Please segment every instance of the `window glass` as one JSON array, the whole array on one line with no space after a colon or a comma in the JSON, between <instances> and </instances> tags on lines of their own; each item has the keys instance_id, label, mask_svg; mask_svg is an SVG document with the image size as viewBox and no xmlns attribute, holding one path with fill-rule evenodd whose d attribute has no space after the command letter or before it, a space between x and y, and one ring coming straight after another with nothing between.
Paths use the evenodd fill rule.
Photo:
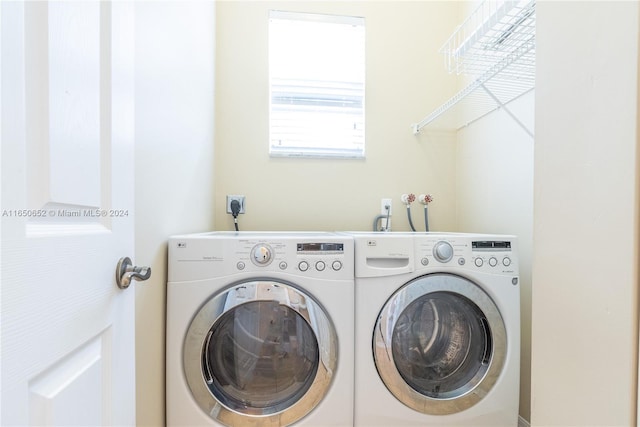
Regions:
<instances>
[{"instance_id":1,"label":"window glass","mask_svg":"<svg viewBox=\"0 0 640 427\"><path fill-rule=\"evenodd\" d=\"M470 300L460 295L446 292L433 292L417 299L407 306L400 316L393 330L392 348L394 361L399 372L405 381L419 393L434 398L446 398L455 397L464 393L479 383L488 368L492 351L491 336L487 321L480 309Z\"/></svg>"},{"instance_id":2,"label":"window glass","mask_svg":"<svg viewBox=\"0 0 640 427\"><path fill-rule=\"evenodd\" d=\"M270 122L270 154L274 156L353 157L364 157L364 85L365 63L364 59L365 37L364 18L355 17L271 11L269 29Z\"/></svg>"},{"instance_id":3,"label":"window glass","mask_svg":"<svg viewBox=\"0 0 640 427\"><path fill-rule=\"evenodd\" d=\"M238 306L222 315L210 330L203 354L203 371L210 390L222 403L231 402L235 406L265 409L287 407L299 400L311 386L317 372L319 360L319 353L317 340L310 326L300 314L277 301L252 301Z\"/></svg>"}]
</instances>

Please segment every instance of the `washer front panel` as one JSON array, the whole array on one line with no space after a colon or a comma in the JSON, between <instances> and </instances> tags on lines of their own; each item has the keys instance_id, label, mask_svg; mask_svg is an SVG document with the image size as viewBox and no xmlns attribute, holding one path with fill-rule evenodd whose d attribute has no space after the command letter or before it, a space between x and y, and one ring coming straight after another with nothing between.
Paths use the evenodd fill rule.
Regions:
<instances>
[{"instance_id":1,"label":"washer front panel","mask_svg":"<svg viewBox=\"0 0 640 427\"><path fill-rule=\"evenodd\" d=\"M323 309L313 298L294 286L284 282L255 280L236 284L209 299L196 314L187 331L183 352L184 369L188 385L199 407L212 418L226 425L233 426L246 424L287 426L305 416L320 402L327 392L336 368L338 353L336 331Z\"/></svg>"},{"instance_id":2,"label":"washer front panel","mask_svg":"<svg viewBox=\"0 0 640 427\"><path fill-rule=\"evenodd\" d=\"M413 280L394 293L381 310L376 323L373 338L373 351L376 367L381 378L389 390L400 402L413 409L426 414L443 415L460 412L476 404L491 390L501 372L505 362L507 343L504 322L496 306L488 295L478 286L469 280L453 274L429 274Z\"/></svg>"}]
</instances>

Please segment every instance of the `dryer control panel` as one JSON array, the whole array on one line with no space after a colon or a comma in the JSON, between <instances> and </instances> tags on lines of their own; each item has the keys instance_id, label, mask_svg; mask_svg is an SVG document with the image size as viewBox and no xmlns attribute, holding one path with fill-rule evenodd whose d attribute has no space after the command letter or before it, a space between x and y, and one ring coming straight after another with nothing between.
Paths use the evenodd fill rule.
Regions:
<instances>
[{"instance_id":1,"label":"dryer control panel","mask_svg":"<svg viewBox=\"0 0 640 427\"><path fill-rule=\"evenodd\" d=\"M297 267L301 271L305 272L314 269L321 272L330 269L336 271L342 270L344 266L344 258L345 247L344 243L332 242L324 242L320 243L314 242L297 243L297 254L299 259Z\"/></svg>"},{"instance_id":2,"label":"dryer control panel","mask_svg":"<svg viewBox=\"0 0 640 427\"><path fill-rule=\"evenodd\" d=\"M353 279L353 261L354 253L353 240L348 237L326 233L243 233L229 235L224 233L207 234L186 236L175 236L169 239L169 276L179 276L183 280L193 280L244 273L265 275L276 272L325 279Z\"/></svg>"}]
</instances>

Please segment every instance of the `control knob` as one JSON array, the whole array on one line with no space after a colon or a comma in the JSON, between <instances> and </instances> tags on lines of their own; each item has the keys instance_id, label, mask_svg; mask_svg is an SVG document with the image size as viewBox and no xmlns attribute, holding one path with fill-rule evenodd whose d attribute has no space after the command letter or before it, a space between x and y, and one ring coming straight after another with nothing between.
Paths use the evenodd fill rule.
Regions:
<instances>
[{"instance_id":1,"label":"control knob","mask_svg":"<svg viewBox=\"0 0 640 427\"><path fill-rule=\"evenodd\" d=\"M452 245L446 241L440 241L435 244L433 250L433 254L436 260L442 263L445 263L449 261L453 258L454 252Z\"/></svg>"},{"instance_id":2,"label":"control knob","mask_svg":"<svg viewBox=\"0 0 640 427\"><path fill-rule=\"evenodd\" d=\"M252 250L252 261L257 265L263 265L261 266L268 265L272 260L272 249L268 245L260 244L255 246Z\"/></svg>"}]
</instances>

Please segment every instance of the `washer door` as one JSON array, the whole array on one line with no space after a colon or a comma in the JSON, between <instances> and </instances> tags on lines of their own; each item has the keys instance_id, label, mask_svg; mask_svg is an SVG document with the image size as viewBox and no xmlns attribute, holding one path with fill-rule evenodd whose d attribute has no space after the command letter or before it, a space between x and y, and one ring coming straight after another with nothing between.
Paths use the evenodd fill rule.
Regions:
<instances>
[{"instance_id":1,"label":"washer door","mask_svg":"<svg viewBox=\"0 0 640 427\"><path fill-rule=\"evenodd\" d=\"M506 329L502 318L496 306L488 295L476 284L464 278L448 274L433 274L418 278L408 283L391 296L379 314L373 335L373 350L376 367L381 378L392 394L405 405L424 414L442 415L460 412L472 406L482 399L494 385L503 368L506 355Z\"/></svg>"},{"instance_id":2,"label":"washer door","mask_svg":"<svg viewBox=\"0 0 640 427\"><path fill-rule=\"evenodd\" d=\"M309 295L287 283L272 281L251 281L237 284L212 297L197 312L187 332L183 351L184 369L188 385L197 403L211 418L229 426L244 425L268 425L286 426L305 416L320 402L327 392L337 365L337 335L331 321L318 303Z\"/></svg>"}]
</instances>

